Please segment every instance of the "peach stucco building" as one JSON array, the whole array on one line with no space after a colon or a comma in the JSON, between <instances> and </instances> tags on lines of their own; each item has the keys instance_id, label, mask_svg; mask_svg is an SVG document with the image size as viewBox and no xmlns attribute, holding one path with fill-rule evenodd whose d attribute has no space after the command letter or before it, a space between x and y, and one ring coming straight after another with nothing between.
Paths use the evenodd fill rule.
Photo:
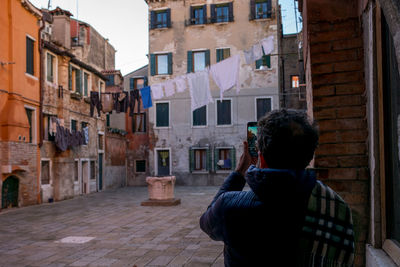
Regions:
<instances>
[{"instance_id":1,"label":"peach stucco building","mask_svg":"<svg viewBox=\"0 0 400 267\"><path fill-rule=\"evenodd\" d=\"M40 56L39 47L40 39L39 35L42 13L27 0L4 0L1 5L0 12L0 30L2 38L0 45L0 161L1 173L0 186L1 208L29 205L39 203L39 174L40 152L39 148L40 138L39 130L40 98Z\"/></svg>"}]
</instances>

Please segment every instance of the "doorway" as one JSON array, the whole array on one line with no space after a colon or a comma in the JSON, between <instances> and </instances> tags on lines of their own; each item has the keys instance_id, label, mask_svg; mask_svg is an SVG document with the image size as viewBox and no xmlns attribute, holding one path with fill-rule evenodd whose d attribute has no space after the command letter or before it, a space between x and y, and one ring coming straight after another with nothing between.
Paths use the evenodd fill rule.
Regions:
<instances>
[{"instance_id":1,"label":"doorway","mask_svg":"<svg viewBox=\"0 0 400 267\"><path fill-rule=\"evenodd\" d=\"M157 175L160 176L169 176L170 174L170 151L168 150L157 150L157 154L156 152L157 158Z\"/></svg>"},{"instance_id":2,"label":"doorway","mask_svg":"<svg viewBox=\"0 0 400 267\"><path fill-rule=\"evenodd\" d=\"M18 178L14 176L10 176L3 182L2 189L2 209L13 207L18 207L18 200L19 182Z\"/></svg>"},{"instance_id":3,"label":"doorway","mask_svg":"<svg viewBox=\"0 0 400 267\"><path fill-rule=\"evenodd\" d=\"M103 187L103 181L102 183L103 174L102 176L103 172L103 155L101 152L99 155L99 159L98 163L99 161L98 177L99 181L98 179L98 185L99 191L101 191Z\"/></svg>"}]
</instances>

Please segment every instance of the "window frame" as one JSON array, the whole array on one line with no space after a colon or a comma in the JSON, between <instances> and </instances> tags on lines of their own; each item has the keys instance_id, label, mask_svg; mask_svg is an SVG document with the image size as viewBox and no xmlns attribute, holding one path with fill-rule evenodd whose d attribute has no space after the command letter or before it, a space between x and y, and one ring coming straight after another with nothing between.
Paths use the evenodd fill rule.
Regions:
<instances>
[{"instance_id":1,"label":"window frame","mask_svg":"<svg viewBox=\"0 0 400 267\"><path fill-rule=\"evenodd\" d=\"M190 25L203 25L207 24L207 5L201 4L203 5L191 5L190 8ZM200 23L197 23L198 19L196 17L196 10L202 10L203 12L201 19L204 22Z\"/></svg>"},{"instance_id":2,"label":"window frame","mask_svg":"<svg viewBox=\"0 0 400 267\"><path fill-rule=\"evenodd\" d=\"M83 74L83 69L77 65L71 62L69 62L69 66L67 67L71 68L70 72L69 83L71 83L71 87L69 87L69 91L71 92L78 93L81 95L82 95L83 85L83 77L82 72ZM77 91L77 87L76 80L77 82L76 74L76 70L79 70L81 74L80 73L81 92L79 92ZM72 73L75 71L75 74Z\"/></svg>"},{"instance_id":3,"label":"window frame","mask_svg":"<svg viewBox=\"0 0 400 267\"><path fill-rule=\"evenodd\" d=\"M97 175L96 168L96 160L94 159L90 159L89 162L89 184L91 180L92 181L96 181L97 180L96 173ZM92 173L92 165L94 162L94 176ZM94 177L93 179L91 178Z\"/></svg>"},{"instance_id":4,"label":"window frame","mask_svg":"<svg viewBox=\"0 0 400 267\"><path fill-rule=\"evenodd\" d=\"M209 160L207 154L208 151L206 150L209 150L209 147L192 147L191 149L193 152L193 160L192 158L193 164L193 168L192 173L208 173L210 169L209 162L208 162ZM205 157L204 168L200 169L196 169L196 151L204 151L205 155Z\"/></svg>"},{"instance_id":5,"label":"window frame","mask_svg":"<svg viewBox=\"0 0 400 267\"><path fill-rule=\"evenodd\" d=\"M218 47L220 48L216 48L216 63L220 62L232 56L231 55L230 51L231 53L230 49L231 51L230 47ZM224 54L223 52L224 50L228 50L229 52L229 56L226 58L219 59L218 56L218 51L222 51L222 55Z\"/></svg>"},{"instance_id":6,"label":"window frame","mask_svg":"<svg viewBox=\"0 0 400 267\"><path fill-rule=\"evenodd\" d=\"M146 86L146 81L145 76L134 76L129 78L129 90L142 89L137 87L137 81L139 80L143 80L143 86L142 88Z\"/></svg>"},{"instance_id":7,"label":"window frame","mask_svg":"<svg viewBox=\"0 0 400 267\"><path fill-rule=\"evenodd\" d=\"M51 138L50 137L50 132L49 134L51 119L51 117L53 117L57 118L57 115L50 114L46 113L43 113L43 126L42 124L44 134L43 138L43 142L44 141L54 142L55 140L55 136ZM45 118L47 118L47 122L46 120ZM47 135L47 139L46 137Z\"/></svg>"},{"instance_id":8,"label":"window frame","mask_svg":"<svg viewBox=\"0 0 400 267\"><path fill-rule=\"evenodd\" d=\"M91 73L83 69L82 70L83 73L82 78L82 96L84 96L86 97L90 95L92 84ZM88 82L87 86L88 86L86 94L85 91L85 75L89 76L88 77Z\"/></svg>"},{"instance_id":9,"label":"window frame","mask_svg":"<svg viewBox=\"0 0 400 267\"><path fill-rule=\"evenodd\" d=\"M104 132L100 131L98 131L97 134L97 139L96 141L98 150L98 154L101 154L105 152L105 136ZM103 170L103 175L104 173L104 168ZM100 137L101 135L101 139ZM100 145L101 143L101 147Z\"/></svg>"},{"instance_id":10,"label":"window frame","mask_svg":"<svg viewBox=\"0 0 400 267\"><path fill-rule=\"evenodd\" d=\"M149 28L150 30L155 29L166 29L171 27L171 8L158 8L150 11L150 26ZM166 19L165 24L163 23L159 28L158 25L160 24L158 20L157 21L158 14L162 14L160 13L165 13Z\"/></svg>"},{"instance_id":11,"label":"window frame","mask_svg":"<svg viewBox=\"0 0 400 267\"><path fill-rule=\"evenodd\" d=\"M232 127L233 125L233 102L232 98L217 98L215 102L215 121L216 127ZM223 101L225 100L229 100L231 104L230 106L231 112L231 123L229 124L218 124L218 101Z\"/></svg>"},{"instance_id":12,"label":"window frame","mask_svg":"<svg viewBox=\"0 0 400 267\"><path fill-rule=\"evenodd\" d=\"M147 173L147 160L145 159L139 159L141 160L135 159L134 162L134 173L137 174L143 174ZM143 172L139 172L137 169L137 162L140 161L144 161L145 171Z\"/></svg>"},{"instance_id":13,"label":"window frame","mask_svg":"<svg viewBox=\"0 0 400 267\"><path fill-rule=\"evenodd\" d=\"M236 168L236 147L234 146L216 146L214 149L214 169L216 173L228 173L232 171ZM229 154L234 153L235 157L234 160L232 157L231 160L231 169L218 169L218 167L217 163L220 159L219 155L220 151L221 150L229 150ZM218 152L218 158L215 157ZM233 152L230 151L234 150L233 151Z\"/></svg>"},{"instance_id":14,"label":"window frame","mask_svg":"<svg viewBox=\"0 0 400 267\"><path fill-rule=\"evenodd\" d=\"M73 122L75 122L75 131L78 131L78 120L77 120L74 118L70 118L70 130L72 133L73 129L72 130L73 126Z\"/></svg>"},{"instance_id":15,"label":"window frame","mask_svg":"<svg viewBox=\"0 0 400 267\"><path fill-rule=\"evenodd\" d=\"M272 70L272 60L271 55L263 55L262 58L256 61L255 61L254 65L255 63L255 71L265 71ZM260 65L260 68L258 68L257 67L258 62L262 60L264 60L264 58L267 58L269 57L270 67L267 66L269 65ZM267 67L265 68L261 68L262 67ZM266 62L268 62L267 59L266 60Z\"/></svg>"},{"instance_id":16,"label":"window frame","mask_svg":"<svg viewBox=\"0 0 400 267\"><path fill-rule=\"evenodd\" d=\"M154 120L155 124L154 129L170 129L171 127L171 101L155 101L154 104L155 109L154 114ZM168 105L168 126L157 126L157 104L164 104L167 103Z\"/></svg>"},{"instance_id":17,"label":"window frame","mask_svg":"<svg viewBox=\"0 0 400 267\"><path fill-rule=\"evenodd\" d=\"M154 148L154 163L155 169L154 171L156 176L158 176L158 151L161 150L168 150L169 152L169 175L172 175L172 158L171 147L162 148L160 147L156 147L158 148Z\"/></svg>"},{"instance_id":18,"label":"window frame","mask_svg":"<svg viewBox=\"0 0 400 267\"><path fill-rule=\"evenodd\" d=\"M231 21L229 19L230 17L229 3L231 2L227 2L225 3L221 3L215 4L215 23L227 23ZM218 8L222 8L220 7L224 8L226 7L228 11L227 18L227 20L222 21L218 21L218 17L217 12L218 12Z\"/></svg>"},{"instance_id":19,"label":"window frame","mask_svg":"<svg viewBox=\"0 0 400 267\"><path fill-rule=\"evenodd\" d=\"M271 109L270 111L274 110L273 105L273 97L271 96L259 96L255 97L254 101L255 115L255 119L256 123L258 121L257 116L258 118L257 109L257 100L260 99L270 99L271 103Z\"/></svg>"},{"instance_id":20,"label":"window frame","mask_svg":"<svg viewBox=\"0 0 400 267\"><path fill-rule=\"evenodd\" d=\"M25 110L28 109L32 111L32 115L30 129L31 127L30 132L31 136L28 136L28 140L27 143L33 144L37 144L37 129L36 124L37 120L36 116L37 108L30 105L24 105ZM29 140L32 139L31 141Z\"/></svg>"},{"instance_id":21,"label":"window frame","mask_svg":"<svg viewBox=\"0 0 400 267\"><path fill-rule=\"evenodd\" d=\"M137 134L142 134L147 133L147 113L145 112L139 112L141 113L134 112L132 118L132 133ZM136 116L138 115L143 115L144 121L143 123L144 129L143 131L136 131Z\"/></svg>"},{"instance_id":22,"label":"window frame","mask_svg":"<svg viewBox=\"0 0 400 267\"><path fill-rule=\"evenodd\" d=\"M192 71L195 72L205 70L207 67L207 59L206 50L192 50ZM199 70L195 70L195 63L196 65L195 58L195 54L199 54L202 53L204 54L204 68Z\"/></svg>"},{"instance_id":23,"label":"window frame","mask_svg":"<svg viewBox=\"0 0 400 267\"><path fill-rule=\"evenodd\" d=\"M300 76L298 75L290 75L291 87L292 88L299 88L300 86ZM297 80L298 86L296 87L294 87L293 84L294 81L293 80L294 77L296 77L299 79Z\"/></svg>"},{"instance_id":24,"label":"window frame","mask_svg":"<svg viewBox=\"0 0 400 267\"><path fill-rule=\"evenodd\" d=\"M272 17L272 11L268 11L268 9L272 10L272 7L268 8L270 4L271 5L272 5L272 1L270 0L255 0L254 5L255 8L254 13L254 18L255 20L268 19ZM266 5L266 13L264 13L262 14L267 16L258 17L257 8L257 4L262 4L265 3Z\"/></svg>"},{"instance_id":25,"label":"window frame","mask_svg":"<svg viewBox=\"0 0 400 267\"><path fill-rule=\"evenodd\" d=\"M168 66L168 53L157 53L153 54L155 55L155 75L169 75L168 70L169 69ZM159 73L159 67L158 69L159 65L158 58L160 56L166 56L167 59L166 64L166 73Z\"/></svg>"},{"instance_id":26,"label":"window frame","mask_svg":"<svg viewBox=\"0 0 400 267\"><path fill-rule=\"evenodd\" d=\"M206 109L206 124L204 125L194 125L194 117L193 115L194 111L191 112L191 127L194 128L206 128L208 127L208 123L209 119L208 121L209 110L208 105L205 105Z\"/></svg>"},{"instance_id":27,"label":"window frame","mask_svg":"<svg viewBox=\"0 0 400 267\"><path fill-rule=\"evenodd\" d=\"M40 185L43 186L52 186L52 175L51 171L52 167L52 160L49 158L41 158L40 165ZM48 168L49 166L49 183L43 184L42 181L42 162L47 162L49 163Z\"/></svg>"},{"instance_id":28,"label":"window frame","mask_svg":"<svg viewBox=\"0 0 400 267\"><path fill-rule=\"evenodd\" d=\"M45 67L46 79L46 83L49 84L53 85L54 84L58 84L58 59L57 55L49 51L46 51L46 62ZM53 60L52 64L53 66L53 74L52 72L53 81L49 81L48 78L48 58L49 54L52 58Z\"/></svg>"}]
</instances>

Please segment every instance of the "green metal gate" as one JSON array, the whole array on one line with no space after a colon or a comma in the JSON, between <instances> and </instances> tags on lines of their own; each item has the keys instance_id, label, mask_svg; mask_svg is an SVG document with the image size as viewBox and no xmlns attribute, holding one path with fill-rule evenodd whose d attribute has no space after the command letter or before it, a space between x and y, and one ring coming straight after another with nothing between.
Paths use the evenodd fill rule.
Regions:
<instances>
[{"instance_id":1,"label":"green metal gate","mask_svg":"<svg viewBox=\"0 0 400 267\"><path fill-rule=\"evenodd\" d=\"M3 182L2 189L2 207L3 209L11 207L18 207L18 199L19 179L14 176L10 176Z\"/></svg>"}]
</instances>

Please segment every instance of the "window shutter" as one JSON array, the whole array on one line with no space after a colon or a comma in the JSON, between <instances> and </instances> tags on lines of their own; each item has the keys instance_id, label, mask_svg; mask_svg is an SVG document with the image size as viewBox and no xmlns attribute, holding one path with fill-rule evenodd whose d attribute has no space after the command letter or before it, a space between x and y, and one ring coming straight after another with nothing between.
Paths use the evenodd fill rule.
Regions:
<instances>
[{"instance_id":1,"label":"window shutter","mask_svg":"<svg viewBox=\"0 0 400 267\"><path fill-rule=\"evenodd\" d=\"M230 2L229 5L229 21L232 22L234 21L233 6L233 2Z\"/></svg>"},{"instance_id":2,"label":"window shutter","mask_svg":"<svg viewBox=\"0 0 400 267\"><path fill-rule=\"evenodd\" d=\"M206 169L207 171L211 171L212 169L212 158L211 151L210 147L206 149L207 161L206 165Z\"/></svg>"},{"instance_id":3,"label":"window shutter","mask_svg":"<svg viewBox=\"0 0 400 267\"><path fill-rule=\"evenodd\" d=\"M171 26L171 9L167 9L166 11L167 15L167 27L170 28Z\"/></svg>"},{"instance_id":4,"label":"window shutter","mask_svg":"<svg viewBox=\"0 0 400 267\"><path fill-rule=\"evenodd\" d=\"M147 76L144 76L143 80L144 78L144 86L148 86L148 80Z\"/></svg>"},{"instance_id":5,"label":"window shutter","mask_svg":"<svg viewBox=\"0 0 400 267\"><path fill-rule=\"evenodd\" d=\"M170 76L173 72L173 64L172 57L172 53L168 53L168 74L170 74Z\"/></svg>"},{"instance_id":6,"label":"window shutter","mask_svg":"<svg viewBox=\"0 0 400 267\"><path fill-rule=\"evenodd\" d=\"M211 22L214 23L216 22L216 6L215 4L211 4L210 6L211 12Z\"/></svg>"},{"instance_id":7,"label":"window shutter","mask_svg":"<svg viewBox=\"0 0 400 267\"><path fill-rule=\"evenodd\" d=\"M134 78L131 78L129 79L130 83L130 90L133 90L134 88Z\"/></svg>"},{"instance_id":8,"label":"window shutter","mask_svg":"<svg viewBox=\"0 0 400 267\"><path fill-rule=\"evenodd\" d=\"M266 66L269 68L271 68L271 59L270 55L266 55L265 57L264 55L266 62Z\"/></svg>"},{"instance_id":9,"label":"window shutter","mask_svg":"<svg viewBox=\"0 0 400 267\"><path fill-rule=\"evenodd\" d=\"M231 170L234 170L236 166L236 150L234 146L230 151L231 165Z\"/></svg>"},{"instance_id":10,"label":"window shutter","mask_svg":"<svg viewBox=\"0 0 400 267\"><path fill-rule=\"evenodd\" d=\"M189 25L194 24L195 24L194 18L195 19L194 13L194 9L193 6L190 6L190 20Z\"/></svg>"},{"instance_id":11,"label":"window shutter","mask_svg":"<svg viewBox=\"0 0 400 267\"><path fill-rule=\"evenodd\" d=\"M82 70L77 70L76 73L76 90L74 90L80 94L82 93L82 89L81 91L82 86L81 71Z\"/></svg>"},{"instance_id":12,"label":"window shutter","mask_svg":"<svg viewBox=\"0 0 400 267\"><path fill-rule=\"evenodd\" d=\"M262 65L262 61L264 60L260 59L256 61L256 69L260 69L261 65Z\"/></svg>"},{"instance_id":13,"label":"window shutter","mask_svg":"<svg viewBox=\"0 0 400 267\"><path fill-rule=\"evenodd\" d=\"M68 72L68 82L69 90L72 90L72 67L73 66L69 65Z\"/></svg>"},{"instance_id":14,"label":"window shutter","mask_svg":"<svg viewBox=\"0 0 400 267\"><path fill-rule=\"evenodd\" d=\"M156 15L155 11L151 11L150 14L150 29L154 29L155 28L156 20Z\"/></svg>"},{"instance_id":15,"label":"window shutter","mask_svg":"<svg viewBox=\"0 0 400 267\"><path fill-rule=\"evenodd\" d=\"M214 170L217 171L218 169L217 163L219 158L219 149L215 148L214 151Z\"/></svg>"},{"instance_id":16,"label":"window shutter","mask_svg":"<svg viewBox=\"0 0 400 267\"><path fill-rule=\"evenodd\" d=\"M221 61L222 57L221 55L222 49L216 49L216 61L217 63Z\"/></svg>"},{"instance_id":17,"label":"window shutter","mask_svg":"<svg viewBox=\"0 0 400 267\"><path fill-rule=\"evenodd\" d=\"M192 172L193 172L194 168L194 151L190 146L189 151L189 171Z\"/></svg>"},{"instance_id":18,"label":"window shutter","mask_svg":"<svg viewBox=\"0 0 400 267\"><path fill-rule=\"evenodd\" d=\"M256 18L255 13L255 0L250 0L250 20L254 20Z\"/></svg>"},{"instance_id":19,"label":"window shutter","mask_svg":"<svg viewBox=\"0 0 400 267\"><path fill-rule=\"evenodd\" d=\"M157 75L156 74L156 59L154 54L150 54L150 60L151 70L150 68L151 76Z\"/></svg>"},{"instance_id":20,"label":"window shutter","mask_svg":"<svg viewBox=\"0 0 400 267\"><path fill-rule=\"evenodd\" d=\"M192 51L187 51L187 72L190 73L193 71L192 65L193 65Z\"/></svg>"},{"instance_id":21,"label":"window shutter","mask_svg":"<svg viewBox=\"0 0 400 267\"><path fill-rule=\"evenodd\" d=\"M267 10L268 14L267 17L270 18L272 17L272 2L273 1L269 0L267 2Z\"/></svg>"},{"instance_id":22,"label":"window shutter","mask_svg":"<svg viewBox=\"0 0 400 267\"><path fill-rule=\"evenodd\" d=\"M205 51L205 64L206 66L210 66L210 51L209 49Z\"/></svg>"},{"instance_id":23,"label":"window shutter","mask_svg":"<svg viewBox=\"0 0 400 267\"><path fill-rule=\"evenodd\" d=\"M204 24L207 24L207 5L203 5L203 20Z\"/></svg>"}]
</instances>

